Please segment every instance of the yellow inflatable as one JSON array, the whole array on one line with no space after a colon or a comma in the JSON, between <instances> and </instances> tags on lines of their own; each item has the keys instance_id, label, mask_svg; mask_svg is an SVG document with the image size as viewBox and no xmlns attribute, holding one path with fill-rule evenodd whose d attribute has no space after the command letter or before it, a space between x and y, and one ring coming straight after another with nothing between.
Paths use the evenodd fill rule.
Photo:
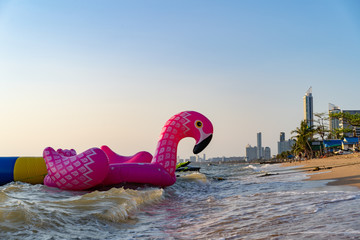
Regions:
<instances>
[{"instance_id":1,"label":"yellow inflatable","mask_svg":"<svg viewBox=\"0 0 360 240\"><path fill-rule=\"evenodd\" d=\"M20 181L33 184L42 184L45 176L47 175L47 170L45 162L43 157L0 157L0 185L2 185L14 181Z\"/></svg>"}]
</instances>

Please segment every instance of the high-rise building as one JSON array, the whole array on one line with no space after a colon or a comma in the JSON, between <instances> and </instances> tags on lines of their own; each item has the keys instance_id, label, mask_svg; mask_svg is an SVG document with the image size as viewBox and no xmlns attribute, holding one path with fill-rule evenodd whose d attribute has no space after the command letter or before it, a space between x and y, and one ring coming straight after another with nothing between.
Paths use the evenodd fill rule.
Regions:
<instances>
[{"instance_id":1,"label":"high-rise building","mask_svg":"<svg viewBox=\"0 0 360 240\"><path fill-rule=\"evenodd\" d=\"M285 140L285 133L284 132L280 132L280 142L286 141Z\"/></svg>"},{"instance_id":2,"label":"high-rise building","mask_svg":"<svg viewBox=\"0 0 360 240\"><path fill-rule=\"evenodd\" d=\"M249 143L246 147L246 157L247 161L257 160L266 159L268 160L271 159L271 151L269 147L262 147L262 134L263 133L259 132L257 134L257 146L252 147Z\"/></svg>"},{"instance_id":3,"label":"high-rise building","mask_svg":"<svg viewBox=\"0 0 360 240\"><path fill-rule=\"evenodd\" d=\"M295 141L290 139L286 141L285 138L285 134L286 133L282 132L280 134L280 141L278 143L278 154L281 154L282 152L289 151L293 148L292 147L295 143Z\"/></svg>"},{"instance_id":4,"label":"high-rise building","mask_svg":"<svg viewBox=\"0 0 360 240\"><path fill-rule=\"evenodd\" d=\"M264 159L266 160L270 160L271 158L271 151L269 147L265 147L264 154Z\"/></svg>"},{"instance_id":5,"label":"high-rise building","mask_svg":"<svg viewBox=\"0 0 360 240\"><path fill-rule=\"evenodd\" d=\"M258 159L257 155L258 153L256 145L255 147L250 147L252 146L248 144L246 147L246 157L247 161L257 160Z\"/></svg>"},{"instance_id":6,"label":"high-rise building","mask_svg":"<svg viewBox=\"0 0 360 240\"><path fill-rule=\"evenodd\" d=\"M303 98L304 110L304 120L306 121L308 126L313 126L313 100L312 91L312 87L310 87Z\"/></svg>"},{"instance_id":7,"label":"high-rise building","mask_svg":"<svg viewBox=\"0 0 360 240\"><path fill-rule=\"evenodd\" d=\"M263 156L262 151L263 153L262 148L263 150L262 145L261 132L257 133L257 152L258 150L257 157L258 159L262 159Z\"/></svg>"}]
</instances>

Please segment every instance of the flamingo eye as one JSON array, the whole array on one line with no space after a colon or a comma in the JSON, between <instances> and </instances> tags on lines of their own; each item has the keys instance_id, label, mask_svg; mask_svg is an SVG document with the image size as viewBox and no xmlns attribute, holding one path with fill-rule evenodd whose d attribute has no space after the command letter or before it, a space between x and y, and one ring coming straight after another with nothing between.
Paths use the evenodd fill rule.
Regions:
<instances>
[{"instance_id":1,"label":"flamingo eye","mask_svg":"<svg viewBox=\"0 0 360 240\"><path fill-rule=\"evenodd\" d=\"M201 121L197 121L196 120L195 125L197 128L202 128L203 124Z\"/></svg>"}]
</instances>

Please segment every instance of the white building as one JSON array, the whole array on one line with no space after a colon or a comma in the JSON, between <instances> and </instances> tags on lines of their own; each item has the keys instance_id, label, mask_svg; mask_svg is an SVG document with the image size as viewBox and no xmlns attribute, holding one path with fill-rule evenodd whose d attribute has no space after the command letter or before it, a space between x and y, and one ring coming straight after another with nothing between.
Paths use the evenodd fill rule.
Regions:
<instances>
[{"instance_id":1,"label":"white building","mask_svg":"<svg viewBox=\"0 0 360 240\"><path fill-rule=\"evenodd\" d=\"M271 151L269 147L265 147L264 154L265 161L266 160L270 160L271 158Z\"/></svg>"},{"instance_id":2,"label":"white building","mask_svg":"<svg viewBox=\"0 0 360 240\"><path fill-rule=\"evenodd\" d=\"M354 136L354 132L358 138L359 136L360 138L360 127L353 127L342 119L333 118L329 117L329 125L330 131L333 131L335 129L341 128L343 129L348 128L353 130L354 131L350 133L346 133L345 136L348 137ZM329 115L332 113L338 113L342 112L343 113L356 114L360 114L360 110L342 110L337 106L336 106L333 104L329 104Z\"/></svg>"},{"instance_id":3,"label":"white building","mask_svg":"<svg viewBox=\"0 0 360 240\"><path fill-rule=\"evenodd\" d=\"M278 142L278 154L281 154L282 152L289 151L293 148L292 147L295 143L295 141L290 139L289 140Z\"/></svg>"},{"instance_id":4,"label":"white building","mask_svg":"<svg viewBox=\"0 0 360 240\"><path fill-rule=\"evenodd\" d=\"M290 140L292 139L286 140L285 139L285 134L286 133L282 132L280 134L280 141L278 143L278 154L281 154L282 152L289 151L291 150L293 145L295 144L295 140Z\"/></svg>"},{"instance_id":5,"label":"white building","mask_svg":"<svg viewBox=\"0 0 360 240\"><path fill-rule=\"evenodd\" d=\"M258 151L256 145L255 147L251 147L251 146L249 143L246 147L246 157L247 161L257 160L258 158Z\"/></svg>"},{"instance_id":6,"label":"white building","mask_svg":"<svg viewBox=\"0 0 360 240\"><path fill-rule=\"evenodd\" d=\"M354 136L360 137L360 127L354 127L342 120L340 120L340 124L339 124L341 128L348 128L353 130L353 132L345 134L345 136L349 137ZM360 114L360 110L342 110L343 113L348 113L353 115L354 114Z\"/></svg>"},{"instance_id":7,"label":"white building","mask_svg":"<svg viewBox=\"0 0 360 240\"><path fill-rule=\"evenodd\" d=\"M330 116L332 112L333 113L340 113L341 111L339 107L334 105L334 104L329 103L329 129L331 133L334 129L338 129L340 126L340 122L338 118L333 118Z\"/></svg>"}]
</instances>

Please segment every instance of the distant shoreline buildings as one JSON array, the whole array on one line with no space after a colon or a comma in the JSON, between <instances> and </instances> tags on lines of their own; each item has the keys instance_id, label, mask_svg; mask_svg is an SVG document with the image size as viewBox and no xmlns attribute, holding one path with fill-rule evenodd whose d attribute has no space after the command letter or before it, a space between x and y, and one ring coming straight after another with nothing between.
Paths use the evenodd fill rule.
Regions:
<instances>
[{"instance_id":1,"label":"distant shoreline buildings","mask_svg":"<svg viewBox=\"0 0 360 240\"><path fill-rule=\"evenodd\" d=\"M182 159L179 157L178 156L177 162L180 163L189 161L193 163L197 163L218 162L232 162L245 163L246 161L245 157L224 157L226 156L220 157L215 157L207 159L206 160L206 155L204 154L202 159L199 155L193 156L191 156L187 159Z\"/></svg>"},{"instance_id":2,"label":"distant shoreline buildings","mask_svg":"<svg viewBox=\"0 0 360 240\"><path fill-rule=\"evenodd\" d=\"M271 149L268 147L262 147L262 133L261 132L257 133L257 146L252 147L249 143L246 147L246 160L250 162L250 161L259 160L270 160L271 158Z\"/></svg>"}]
</instances>

